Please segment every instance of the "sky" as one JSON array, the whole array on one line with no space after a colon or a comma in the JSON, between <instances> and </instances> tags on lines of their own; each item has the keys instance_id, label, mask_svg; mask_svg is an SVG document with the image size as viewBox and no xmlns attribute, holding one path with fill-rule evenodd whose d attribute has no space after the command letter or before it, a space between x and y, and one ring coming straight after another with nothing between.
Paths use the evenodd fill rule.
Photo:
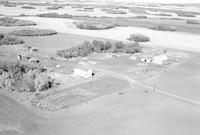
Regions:
<instances>
[{"instance_id":1,"label":"sky","mask_svg":"<svg viewBox=\"0 0 200 135\"><path fill-rule=\"evenodd\" d=\"M184 3L200 3L200 0L114 0L112 1L121 2L127 1L132 2L141 2L156 3L181 3L179 4Z\"/></svg>"}]
</instances>

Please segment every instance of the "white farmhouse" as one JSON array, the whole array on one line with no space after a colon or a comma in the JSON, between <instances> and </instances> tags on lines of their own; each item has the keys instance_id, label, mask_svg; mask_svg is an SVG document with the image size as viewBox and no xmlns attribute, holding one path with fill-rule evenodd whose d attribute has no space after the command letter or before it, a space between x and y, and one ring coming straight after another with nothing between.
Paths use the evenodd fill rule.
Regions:
<instances>
[{"instance_id":1,"label":"white farmhouse","mask_svg":"<svg viewBox=\"0 0 200 135\"><path fill-rule=\"evenodd\" d=\"M162 55L158 55L153 57L152 63L159 65L167 64L168 62L168 56L163 54Z\"/></svg>"},{"instance_id":2,"label":"white farmhouse","mask_svg":"<svg viewBox=\"0 0 200 135\"><path fill-rule=\"evenodd\" d=\"M89 78L93 76L93 69L89 68L83 68L79 69L73 69L73 75L78 77Z\"/></svg>"}]
</instances>

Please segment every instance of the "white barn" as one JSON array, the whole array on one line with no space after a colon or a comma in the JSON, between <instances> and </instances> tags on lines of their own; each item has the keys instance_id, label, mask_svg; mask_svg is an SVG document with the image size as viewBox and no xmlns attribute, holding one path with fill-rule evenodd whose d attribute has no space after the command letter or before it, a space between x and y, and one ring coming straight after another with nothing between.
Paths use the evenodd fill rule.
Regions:
<instances>
[{"instance_id":1,"label":"white barn","mask_svg":"<svg viewBox=\"0 0 200 135\"><path fill-rule=\"evenodd\" d=\"M84 68L86 69L73 69L73 75L78 77L89 78L93 76L93 69L89 68Z\"/></svg>"},{"instance_id":2,"label":"white barn","mask_svg":"<svg viewBox=\"0 0 200 135\"><path fill-rule=\"evenodd\" d=\"M168 62L168 56L163 54L164 55L158 55L153 57L152 63L159 65L167 64Z\"/></svg>"}]
</instances>

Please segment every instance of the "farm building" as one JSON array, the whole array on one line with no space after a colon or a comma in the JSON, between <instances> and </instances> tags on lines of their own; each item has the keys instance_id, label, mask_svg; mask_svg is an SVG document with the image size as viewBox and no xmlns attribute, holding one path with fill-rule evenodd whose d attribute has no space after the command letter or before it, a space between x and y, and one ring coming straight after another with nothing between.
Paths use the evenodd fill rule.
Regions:
<instances>
[{"instance_id":1,"label":"farm building","mask_svg":"<svg viewBox=\"0 0 200 135\"><path fill-rule=\"evenodd\" d=\"M17 60L20 61L26 61L30 59L31 57L27 55L22 54L18 54L17 56Z\"/></svg>"},{"instance_id":2,"label":"farm building","mask_svg":"<svg viewBox=\"0 0 200 135\"><path fill-rule=\"evenodd\" d=\"M17 55L18 62L19 61L23 60L22 59L22 56L21 55Z\"/></svg>"},{"instance_id":3,"label":"farm building","mask_svg":"<svg viewBox=\"0 0 200 135\"><path fill-rule=\"evenodd\" d=\"M164 55L158 55L153 57L152 63L159 65L167 64L168 62L168 56L163 54Z\"/></svg>"},{"instance_id":4,"label":"farm building","mask_svg":"<svg viewBox=\"0 0 200 135\"><path fill-rule=\"evenodd\" d=\"M40 51L36 48L31 46L24 46L23 49L24 51L31 52L35 52Z\"/></svg>"},{"instance_id":5,"label":"farm building","mask_svg":"<svg viewBox=\"0 0 200 135\"><path fill-rule=\"evenodd\" d=\"M76 68L78 69L73 69L73 75L79 77L88 78L92 77L94 73L93 74L93 69L89 68Z\"/></svg>"},{"instance_id":6,"label":"farm building","mask_svg":"<svg viewBox=\"0 0 200 135\"><path fill-rule=\"evenodd\" d=\"M29 63L36 63L34 64L41 62L36 58L30 58L29 61Z\"/></svg>"},{"instance_id":7,"label":"farm building","mask_svg":"<svg viewBox=\"0 0 200 135\"><path fill-rule=\"evenodd\" d=\"M33 47L30 49L30 52L35 52L39 51L37 48Z\"/></svg>"},{"instance_id":8,"label":"farm building","mask_svg":"<svg viewBox=\"0 0 200 135\"><path fill-rule=\"evenodd\" d=\"M119 55L112 53L106 53L106 57L111 58L115 58L119 57Z\"/></svg>"},{"instance_id":9,"label":"farm building","mask_svg":"<svg viewBox=\"0 0 200 135\"><path fill-rule=\"evenodd\" d=\"M135 56L130 56L129 58L133 60L137 60L139 58Z\"/></svg>"},{"instance_id":10,"label":"farm building","mask_svg":"<svg viewBox=\"0 0 200 135\"><path fill-rule=\"evenodd\" d=\"M150 57L144 57L140 59L142 61L140 62L144 62L151 63L152 62L152 58Z\"/></svg>"},{"instance_id":11,"label":"farm building","mask_svg":"<svg viewBox=\"0 0 200 135\"><path fill-rule=\"evenodd\" d=\"M25 51L29 51L31 48L31 46L24 46L23 49Z\"/></svg>"}]
</instances>

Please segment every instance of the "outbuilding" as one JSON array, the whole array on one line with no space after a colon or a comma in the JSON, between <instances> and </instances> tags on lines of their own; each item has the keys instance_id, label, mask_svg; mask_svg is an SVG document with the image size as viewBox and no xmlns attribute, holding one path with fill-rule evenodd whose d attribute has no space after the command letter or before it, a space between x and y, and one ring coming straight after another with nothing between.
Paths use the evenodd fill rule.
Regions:
<instances>
[{"instance_id":1,"label":"outbuilding","mask_svg":"<svg viewBox=\"0 0 200 135\"><path fill-rule=\"evenodd\" d=\"M36 47L28 46L24 46L23 49L24 51L31 52L35 52L39 51Z\"/></svg>"},{"instance_id":2,"label":"outbuilding","mask_svg":"<svg viewBox=\"0 0 200 135\"><path fill-rule=\"evenodd\" d=\"M167 55L161 54L163 55L158 55L153 57L152 63L159 65L168 64L168 59L169 59Z\"/></svg>"},{"instance_id":3,"label":"outbuilding","mask_svg":"<svg viewBox=\"0 0 200 135\"><path fill-rule=\"evenodd\" d=\"M152 58L150 57L144 57L140 59L142 63L143 62L150 63L152 62Z\"/></svg>"},{"instance_id":4,"label":"outbuilding","mask_svg":"<svg viewBox=\"0 0 200 135\"><path fill-rule=\"evenodd\" d=\"M137 60L138 58L135 56L130 56L129 58L133 60Z\"/></svg>"},{"instance_id":5,"label":"outbuilding","mask_svg":"<svg viewBox=\"0 0 200 135\"><path fill-rule=\"evenodd\" d=\"M23 60L22 59L22 56L21 55L17 55L18 62L19 61Z\"/></svg>"},{"instance_id":6,"label":"outbuilding","mask_svg":"<svg viewBox=\"0 0 200 135\"><path fill-rule=\"evenodd\" d=\"M41 62L36 58L30 58L29 61L29 63L36 63L34 64Z\"/></svg>"},{"instance_id":7,"label":"outbuilding","mask_svg":"<svg viewBox=\"0 0 200 135\"><path fill-rule=\"evenodd\" d=\"M93 70L94 69L88 68L76 68L78 69L73 69L73 75L79 77L88 78L92 77L94 73Z\"/></svg>"},{"instance_id":8,"label":"outbuilding","mask_svg":"<svg viewBox=\"0 0 200 135\"><path fill-rule=\"evenodd\" d=\"M33 47L30 49L30 52L38 52L39 50L37 48Z\"/></svg>"}]
</instances>

